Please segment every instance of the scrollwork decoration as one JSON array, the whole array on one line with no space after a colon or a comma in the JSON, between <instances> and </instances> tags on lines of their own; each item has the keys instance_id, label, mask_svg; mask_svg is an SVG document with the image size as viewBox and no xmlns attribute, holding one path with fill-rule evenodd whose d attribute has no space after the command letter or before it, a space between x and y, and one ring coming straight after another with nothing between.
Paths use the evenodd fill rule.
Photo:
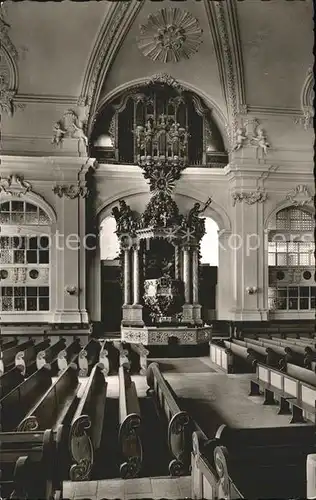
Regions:
<instances>
[{"instance_id":1,"label":"scrollwork decoration","mask_svg":"<svg viewBox=\"0 0 316 500\"><path fill-rule=\"evenodd\" d=\"M233 206L237 205L236 204L244 201L247 205L252 205L256 203L261 203L265 202L267 198L267 194L263 188L257 188L257 190L256 191L244 192L236 192L232 193Z\"/></svg>"},{"instance_id":2,"label":"scrollwork decoration","mask_svg":"<svg viewBox=\"0 0 316 500\"><path fill-rule=\"evenodd\" d=\"M39 428L39 424L37 419L36 416L32 415L25 418L21 421L17 429L18 432L29 432L37 430Z\"/></svg>"},{"instance_id":3,"label":"scrollwork decoration","mask_svg":"<svg viewBox=\"0 0 316 500\"><path fill-rule=\"evenodd\" d=\"M54 193L55 194L59 197L61 198L64 196L70 199L75 199L80 197L84 198L88 197L89 193L89 189L79 181L76 186L72 184L70 185L55 185L52 189Z\"/></svg>"},{"instance_id":4,"label":"scrollwork decoration","mask_svg":"<svg viewBox=\"0 0 316 500\"><path fill-rule=\"evenodd\" d=\"M216 471L219 477L218 488L218 498L225 500L230 500L231 497L230 492L230 481L228 473L227 461L228 453L226 448L222 446L217 446L214 451L214 460Z\"/></svg>"},{"instance_id":5,"label":"scrollwork decoration","mask_svg":"<svg viewBox=\"0 0 316 500\"><path fill-rule=\"evenodd\" d=\"M76 481L89 480L90 478L94 458L94 452L92 443L87 431L91 426L91 421L89 415L81 415L73 424L70 431L70 447L72 458L76 463L71 466L69 474L72 481Z\"/></svg>"}]
</instances>

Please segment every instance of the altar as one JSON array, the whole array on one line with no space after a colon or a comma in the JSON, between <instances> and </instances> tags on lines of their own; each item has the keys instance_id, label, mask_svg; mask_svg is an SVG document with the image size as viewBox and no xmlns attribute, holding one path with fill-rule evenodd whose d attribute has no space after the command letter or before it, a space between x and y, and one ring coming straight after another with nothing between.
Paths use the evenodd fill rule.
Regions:
<instances>
[{"instance_id":1,"label":"altar","mask_svg":"<svg viewBox=\"0 0 316 500\"><path fill-rule=\"evenodd\" d=\"M197 203L185 214L181 214L172 194L175 186L187 164L188 133L186 123L186 106L183 107L183 113L179 112L185 96L179 96L179 107L171 106L168 100L174 101L175 97L167 98L164 109L147 115L146 106L143 113L138 115L140 122L134 124L133 132L138 164L149 183L151 197L143 213L137 215L127 204L125 200L120 200L119 205L113 208L112 213L116 221L116 233L120 243L120 256L124 302L122 308L121 337L123 341L148 345L166 345L171 342L194 345L209 342L211 335L211 328L203 325L199 300L200 242L205 233L205 220L201 216L212 200L208 199L202 207Z\"/></svg>"}]
</instances>

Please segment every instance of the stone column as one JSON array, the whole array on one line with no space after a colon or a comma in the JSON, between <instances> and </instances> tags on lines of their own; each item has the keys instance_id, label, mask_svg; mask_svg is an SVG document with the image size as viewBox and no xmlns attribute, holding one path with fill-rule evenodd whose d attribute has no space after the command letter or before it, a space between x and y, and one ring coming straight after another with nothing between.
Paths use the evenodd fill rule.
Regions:
<instances>
[{"instance_id":1,"label":"stone column","mask_svg":"<svg viewBox=\"0 0 316 500\"><path fill-rule=\"evenodd\" d=\"M193 307L191 303L191 290L190 267L190 247L183 247L183 272L184 292L184 296L185 302L183 306L183 317L182 315L183 322L188 323L194 324L193 311Z\"/></svg>"},{"instance_id":2,"label":"stone column","mask_svg":"<svg viewBox=\"0 0 316 500\"><path fill-rule=\"evenodd\" d=\"M192 299L193 305L195 305L199 303L199 289L198 291L199 283L199 262L198 249L194 248L192 252Z\"/></svg>"},{"instance_id":3,"label":"stone column","mask_svg":"<svg viewBox=\"0 0 316 500\"><path fill-rule=\"evenodd\" d=\"M139 286L140 288L139 279L140 268L139 263L139 249L136 245L133 248L133 305L138 305L139 303Z\"/></svg>"},{"instance_id":4,"label":"stone column","mask_svg":"<svg viewBox=\"0 0 316 500\"><path fill-rule=\"evenodd\" d=\"M175 279L178 280L180 279L180 248L178 244L176 244L174 248L175 248Z\"/></svg>"},{"instance_id":5,"label":"stone column","mask_svg":"<svg viewBox=\"0 0 316 500\"><path fill-rule=\"evenodd\" d=\"M188 247L184 247L183 250L183 274L184 288L184 292L185 304L190 304L190 287L191 289L190 282L190 251Z\"/></svg>"},{"instance_id":6,"label":"stone column","mask_svg":"<svg viewBox=\"0 0 316 500\"><path fill-rule=\"evenodd\" d=\"M131 300L130 287L131 289L130 270L130 250L128 249L124 249L124 306L129 305Z\"/></svg>"}]
</instances>

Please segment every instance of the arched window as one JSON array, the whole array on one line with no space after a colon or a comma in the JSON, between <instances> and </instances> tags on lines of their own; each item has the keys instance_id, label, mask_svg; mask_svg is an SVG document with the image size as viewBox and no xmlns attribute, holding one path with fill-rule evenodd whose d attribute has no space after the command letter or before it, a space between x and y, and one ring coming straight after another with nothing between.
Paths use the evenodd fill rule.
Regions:
<instances>
[{"instance_id":1,"label":"arched window","mask_svg":"<svg viewBox=\"0 0 316 500\"><path fill-rule=\"evenodd\" d=\"M0 311L15 313L49 311L50 307L50 228L51 220L44 210L33 203L27 201L10 199L0 203L0 222L1 226L0 241Z\"/></svg>"},{"instance_id":2,"label":"arched window","mask_svg":"<svg viewBox=\"0 0 316 500\"><path fill-rule=\"evenodd\" d=\"M278 212L274 223L269 232L268 254L269 276L269 310L309 310L315 308L315 245L313 232L314 230L314 218L311 213L303 209L296 207L289 207Z\"/></svg>"}]
</instances>

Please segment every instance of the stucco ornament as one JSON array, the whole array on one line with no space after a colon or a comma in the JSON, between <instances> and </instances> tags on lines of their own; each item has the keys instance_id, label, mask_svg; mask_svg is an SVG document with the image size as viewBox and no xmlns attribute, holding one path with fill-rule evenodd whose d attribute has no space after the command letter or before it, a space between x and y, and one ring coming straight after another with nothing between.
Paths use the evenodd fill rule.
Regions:
<instances>
[{"instance_id":1,"label":"stucco ornament","mask_svg":"<svg viewBox=\"0 0 316 500\"><path fill-rule=\"evenodd\" d=\"M88 144L88 138L85 132L85 122L79 119L78 115L74 110L68 109L64 114L60 120L53 125L53 131L52 144L56 146L62 147L64 139L69 138L73 138L78 140L78 150L80 155L81 150L83 145L84 152L87 152Z\"/></svg>"},{"instance_id":2,"label":"stucco ornament","mask_svg":"<svg viewBox=\"0 0 316 500\"><path fill-rule=\"evenodd\" d=\"M266 135L264 131L261 126L258 126L253 137L251 141L253 145L257 148L257 151L261 151L263 155L267 155L268 149L270 146L269 142L267 140Z\"/></svg>"},{"instance_id":3,"label":"stucco ornament","mask_svg":"<svg viewBox=\"0 0 316 500\"><path fill-rule=\"evenodd\" d=\"M197 51L202 41L202 30L197 19L188 12L182 9L176 8L163 8L156 13L148 16L148 20L146 24L140 26L140 35L137 40L138 46L144 55L150 58L154 61L158 61L166 63L171 62L177 62L183 59L187 59Z\"/></svg>"},{"instance_id":4,"label":"stucco ornament","mask_svg":"<svg viewBox=\"0 0 316 500\"><path fill-rule=\"evenodd\" d=\"M6 178L0 177L0 193L3 193L7 195L15 196L19 197L24 195L28 192L33 188L29 182L25 181L23 177L14 174Z\"/></svg>"},{"instance_id":5,"label":"stucco ornament","mask_svg":"<svg viewBox=\"0 0 316 500\"><path fill-rule=\"evenodd\" d=\"M59 197L61 198L65 196L67 198L71 199L75 199L80 197L85 198L89 195L89 191L87 187L79 182L78 181L77 185L72 184L70 185L55 185L52 189L55 194Z\"/></svg>"},{"instance_id":6,"label":"stucco ornament","mask_svg":"<svg viewBox=\"0 0 316 500\"><path fill-rule=\"evenodd\" d=\"M286 200L290 201L294 206L304 206L304 205L312 202L313 197L312 197L308 188L306 185L302 184L298 185L293 189L286 195Z\"/></svg>"},{"instance_id":7,"label":"stucco ornament","mask_svg":"<svg viewBox=\"0 0 316 500\"><path fill-rule=\"evenodd\" d=\"M236 192L232 193L233 206L237 205L236 204L244 201L247 205L252 205L256 203L263 203L267 198L267 194L263 188L258 188L254 191L244 192Z\"/></svg>"},{"instance_id":8,"label":"stucco ornament","mask_svg":"<svg viewBox=\"0 0 316 500\"><path fill-rule=\"evenodd\" d=\"M0 111L12 117L16 107L23 108L25 105L21 103L18 104L14 103L14 97L17 91L17 69L18 53L9 36L9 31L10 27L0 16Z\"/></svg>"}]
</instances>

